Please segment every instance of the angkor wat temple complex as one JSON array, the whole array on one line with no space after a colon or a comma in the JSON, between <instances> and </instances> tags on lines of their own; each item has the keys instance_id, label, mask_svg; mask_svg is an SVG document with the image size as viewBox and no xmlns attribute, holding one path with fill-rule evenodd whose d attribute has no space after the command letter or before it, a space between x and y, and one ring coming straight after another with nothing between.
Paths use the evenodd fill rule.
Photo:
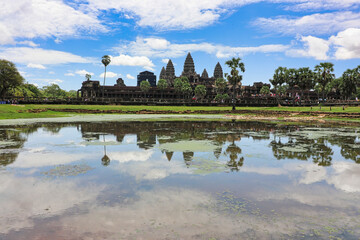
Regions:
<instances>
[{"instance_id":1,"label":"angkor wat temple complex","mask_svg":"<svg viewBox=\"0 0 360 240\"><path fill-rule=\"evenodd\" d=\"M186 77L188 78L191 85L194 86L201 84L202 85L209 86L213 87L215 84L215 80L218 78L223 78L223 71L219 61L215 67L213 77L210 78L208 74L206 69L204 69L201 75L196 73L195 69L195 65L192 57L190 53L188 53L188 54L185 61L182 73L179 77ZM168 86L173 87L174 85L174 80L177 78L175 74L175 69L171 60L172 59L170 59L167 64L166 69L163 67L160 74L160 78L158 79L166 79L168 84Z\"/></svg>"},{"instance_id":2,"label":"angkor wat temple complex","mask_svg":"<svg viewBox=\"0 0 360 240\"><path fill-rule=\"evenodd\" d=\"M78 96L89 101L98 101L98 99L109 102L136 102L140 103L147 102L163 102L180 103L186 101L190 101L181 94L175 91L174 82L176 78L187 77L192 88L194 90L197 85L204 85L206 88L206 96L200 101L205 102L213 102L216 95L215 80L219 78L224 78L222 67L219 62L218 62L214 68L213 75L211 78L205 68L200 76L196 71L193 59L190 53L188 53L183 68L182 74L176 77L174 65L170 59L168 62L166 68L164 66L160 73L159 79L165 79L168 84L168 88L162 91L155 86L156 77L153 73L146 71L139 74L138 77L137 86L126 86L121 78L117 80L115 85L111 86L101 86L99 81L88 80L83 82L81 89L78 90ZM263 84L261 83L254 83L254 86L241 86L241 82L236 88L237 95L239 95L241 89L243 94L258 94ZM140 82L147 79L151 84L150 90L145 93L140 89ZM231 85L228 85L228 94L231 95ZM151 75L154 77L151 80L146 78ZM104 97L102 94L104 91Z\"/></svg>"}]
</instances>

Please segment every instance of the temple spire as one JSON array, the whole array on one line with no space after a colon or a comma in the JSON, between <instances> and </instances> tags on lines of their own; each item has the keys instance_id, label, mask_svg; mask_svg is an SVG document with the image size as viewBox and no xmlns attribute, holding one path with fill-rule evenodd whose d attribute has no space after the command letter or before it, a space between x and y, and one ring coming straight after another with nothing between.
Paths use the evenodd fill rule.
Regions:
<instances>
[{"instance_id":1,"label":"temple spire","mask_svg":"<svg viewBox=\"0 0 360 240\"><path fill-rule=\"evenodd\" d=\"M168 62L168 63L166 67L166 75L167 79L171 79L175 78L175 70L172 62L171 59Z\"/></svg>"},{"instance_id":2,"label":"temple spire","mask_svg":"<svg viewBox=\"0 0 360 240\"><path fill-rule=\"evenodd\" d=\"M208 74L206 69L204 69L202 74L201 77L201 78L205 79L209 78Z\"/></svg>"},{"instance_id":3,"label":"temple spire","mask_svg":"<svg viewBox=\"0 0 360 240\"><path fill-rule=\"evenodd\" d=\"M159 79L166 79L166 71L164 67L162 67L162 70L161 70Z\"/></svg>"},{"instance_id":4,"label":"temple spire","mask_svg":"<svg viewBox=\"0 0 360 240\"><path fill-rule=\"evenodd\" d=\"M214 72L214 78L217 79L219 78L223 78L223 71L221 66L219 62L218 62L215 67Z\"/></svg>"},{"instance_id":5,"label":"temple spire","mask_svg":"<svg viewBox=\"0 0 360 240\"><path fill-rule=\"evenodd\" d=\"M189 52L186 58L184 65L183 74L190 74L195 73L195 68L193 59L190 53L191 52Z\"/></svg>"}]
</instances>

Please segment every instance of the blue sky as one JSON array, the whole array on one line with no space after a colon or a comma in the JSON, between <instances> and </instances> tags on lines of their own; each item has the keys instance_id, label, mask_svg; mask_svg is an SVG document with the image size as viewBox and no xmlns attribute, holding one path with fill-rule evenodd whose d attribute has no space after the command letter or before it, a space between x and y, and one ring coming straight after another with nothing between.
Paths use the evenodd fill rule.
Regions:
<instances>
[{"instance_id":1,"label":"blue sky","mask_svg":"<svg viewBox=\"0 0 360 240\"><path fill-rule=\"evenodd\" d=\"M175 0L17 0L0 2L0 58L9 60L15 63L27 82L42 86L56 83L66 90L79 89L86 73L90 73L93 80L103 80L104 67L101 63L101 57L106 54L113 58L107 69L107 85L113 85L118 77L123 78L128 86L136 86L136 77L139 72L149 69L159 76L160 71L170 57L174 63L176 75L180 75L187 52L191 52L195 63L196 70L200 75L205 67L211 77L216 63L220 62L225 72L229 72L224 62L233 57L241 57L245 65L243 84L248 85L258 81L268 82L277 67L313 67L320 62L329 61L335 63L335 73L338 78L347 69L360 65L360 0Z\"/></svg>"}]
</instances>

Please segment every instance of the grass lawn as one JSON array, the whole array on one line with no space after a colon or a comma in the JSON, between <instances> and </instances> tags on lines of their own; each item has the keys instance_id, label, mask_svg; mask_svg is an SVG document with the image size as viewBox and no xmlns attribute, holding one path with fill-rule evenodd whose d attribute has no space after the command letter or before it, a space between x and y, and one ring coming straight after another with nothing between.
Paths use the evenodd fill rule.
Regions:
<instances>
[{"instance_id":1,"label":"grass lawn","mask_svg":"<svg viewBox=\"0 0 360 240\"><path fill-rule=\"evenodd\" d=\"M63 117L66 116L74 115L74 113L57 112L56 109L75 109L98 110L134 111L134 112L142 110L155 111L230 111L232 107L206 107L176 106L133 106L111 105L4 105L0 105L0 119L8 119L31 118ZM337 112L360 113L360 107L348 107L344 110L340 107L332 107L330 111L330 107L321 107L323 108L315 107L312 108L308 107L237 107L236 110L257 111L278 111L301 112L319 111L321 112ZM27 111L32 110L45 110L47 109L52 109L52 111L49 110L35 113Z\"/></svg>"}]
</instances>

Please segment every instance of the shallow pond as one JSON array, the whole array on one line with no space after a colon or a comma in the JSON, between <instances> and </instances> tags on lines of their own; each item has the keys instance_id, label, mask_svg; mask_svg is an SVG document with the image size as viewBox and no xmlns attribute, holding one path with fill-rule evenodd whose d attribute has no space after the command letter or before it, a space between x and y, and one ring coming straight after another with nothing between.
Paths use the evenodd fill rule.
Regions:
<instances>
[{"instance_id":1,"label":"shallow pond","mask_svg":"<svg viewBox=\"0 0 360 240\"><path fill-rule=\"evenodd\" d=\"M360 239L360 127L342 128L324 125L292 126L252 122L189 121L133 122L54 123L0 126L0 239L316 239Z\"/></svg>"}]
</instances>

